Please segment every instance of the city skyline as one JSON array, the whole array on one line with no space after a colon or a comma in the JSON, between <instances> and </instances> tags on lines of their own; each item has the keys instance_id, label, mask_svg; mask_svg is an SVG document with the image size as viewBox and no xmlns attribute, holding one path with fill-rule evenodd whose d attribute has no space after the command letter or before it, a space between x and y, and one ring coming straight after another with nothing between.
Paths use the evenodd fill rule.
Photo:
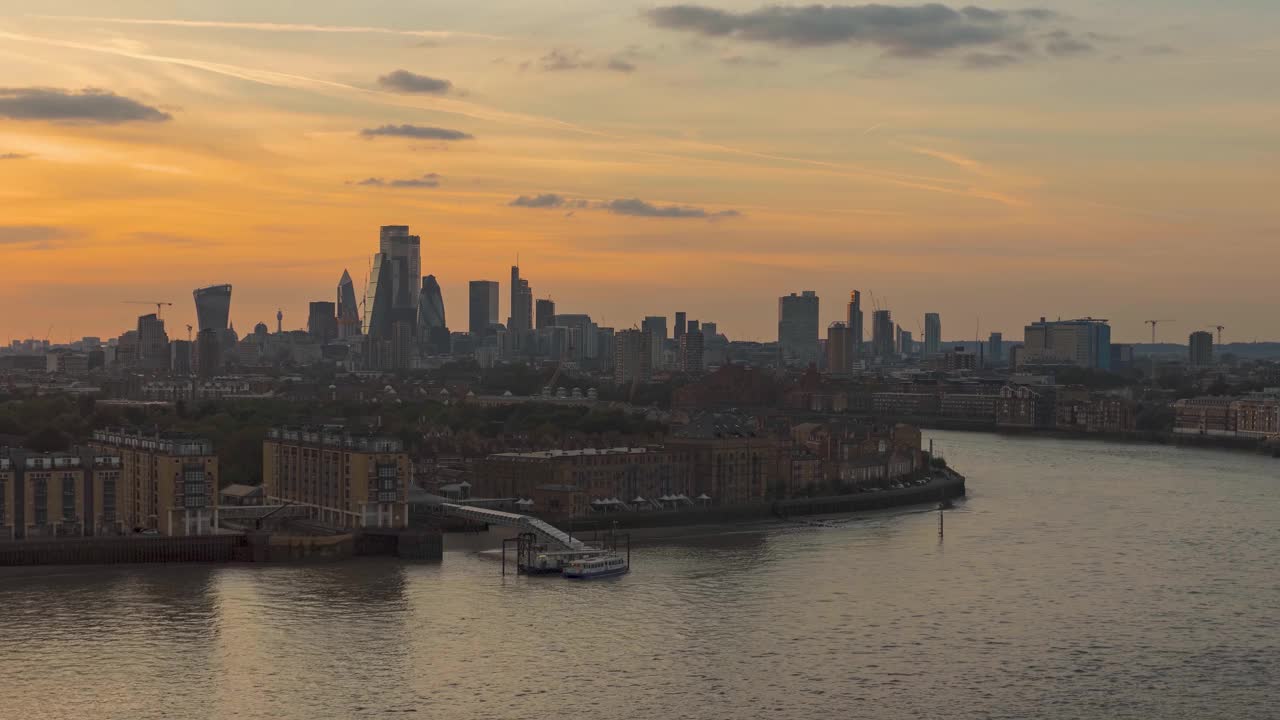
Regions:
<instances>
[{"instance_id":1,"label":"city skyline","mask_svg":"<svg viewBox=\"0 0 1280 720\"><path fill-rule=\"evenodd\" d=\"M195 319L183 300L192 288L228 282L237 288L231 321L242 331L284 309L286 326L305 327L308 302L331 298L334 278L348 268L359 291L367 274L369 230L389 222L405 222L423 235L422 273L439 277L446 306L462 308L470 279L499 276L519 251L538 295L621 328L682 307L696 317L713 317L731 338L766 340L774 334L767 302L803 287L825 298L819 327L841 319L849 288L875 292L909 332L924 313L945 307L947 327L1016 332L1030 316L1108 316L1120 341L1147 340L1144 319L1177 318L1160 336L1171 342L1218 323L1234 341L1280 337L1272 314L1276 216L1265 196L1278 145L1275 98L1264 90L1277 44L1265 31L1280 9L1260 2L1134 2L1122 8L1065 0L1034 16L995 1L983 33L966 33L977 20L956 10L938 28L901 6L920 32L897 35L882 27L831 40L802 37L784 14L769 34L740 30L762 3L728 0L699 6L726 20L725 33L711 33L663 5L597 2L496 13L473 7L388 3L371 10L334 2L311 3L306 12L238 0L180 11L146 0L117 4L114 18L86 0L17 1L0 14L0 35L11 49L0 101L0 195L13 210L0 223L0 249L13 272L0 301L22 311L0 317L0 338L105 336L136 324L135 298L173 301L171 331ZM832 27L859 14L851 4L829 18ZM923 36L951 43L917 48Z\"/></svg>"}]
</instances>

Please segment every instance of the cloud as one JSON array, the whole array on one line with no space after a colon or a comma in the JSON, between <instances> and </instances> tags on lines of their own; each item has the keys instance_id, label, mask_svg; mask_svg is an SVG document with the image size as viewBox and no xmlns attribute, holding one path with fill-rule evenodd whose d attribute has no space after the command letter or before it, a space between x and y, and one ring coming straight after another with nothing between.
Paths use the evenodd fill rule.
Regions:
<instances>
[{"instance_id":1,"label":"cloud","mask_svg":"<svg viewBox=\"0 0 1280 720\"><path fill-rule=\"evenodd\" d=\"M996 69L1010 66L1020 62L1024 59L1020 56L1009 53L998 53L974 52L964 56L963 61L964 66L973 69Z\"/></svg>"},{"instance_id":2,"label":"cloud","mask_svg":"<svg viewBox=\"0 0 1280 720\"><path fill-rule=\"evenodd\" d=\"M694 33L708 37L730 37L750 42L797 48L842 45L867 45L881 48L890 55L902 57L929 57L953 49L995 47L1020 38L1028 25L1057 17L1052 11L1036 9L1012 11L967 7L958 10L937 3L903 7L874 4L848 5L769 6L745 12L734 12L691 4L658 7L645 13L648 20L657 27Z\"/></svg>"},{"instance_id":3,"label":"cloud","mask_svg":"<svg viewBox=\"0 0 1280 720\"><path fill-rule=\"evenodd\" d=\"M78 22L165 26L191 28L207 28L264 31L264 32L386 34L430 38L434 39L454 37L464 37L486 39L502 39L496 35L454 31L430 30L410 30L365 26L345 26L256 22L209 21L189 20L120 18L78 16L34 15L35 18Z\"/></svg>"},{"instance_id":4,"label":"cloud","mask_svg":"<svg viewBox=\"0 0 1280 720\"><path fill-rule=\"evenodd\" d=\"M74 91L52 88L29 87L25 88L0 88L0 116L16 120L45 120L57 122L113 125L131 122L162 122L170 120L172 116L158 109L109 91L93 88Z\"/></svg>"},{"instance_id":5,"label":"cloud","mask_svg":"<svg viewBox=\"0 0 1280 720\"><path fill-rule=\"evenodd\" d=\"M27 159L31 156L25 154L17 153L0 153L0 161L9 160L18 160Z\"/></svg>"},{"instance_id":6,"label":"cloud","mask_svg":"<svg viewBox=\"0 0 1280 720\"><path fill-rule=\"evenodd\" d=\"M614 200L603 204L603 208L614 214L641 217L666 218L692 218L735 217L740 215L739 211L731 210L712 213L702 208L676 205L660 206L635 198Z\"/></svg>"},{"instance_id":7,"label":"cloud","mask_svg":"<svg viewBox=\"0 0 1280 720\"><path fill-rule=\"evenodd\" d=\"M361 131L361 135L368 138L379 137L403 137L417 139L426 139L452 141L474 139L473 135L461 131L443 128L427 126L417 126L405 124L397 125L388 124L375 128L366 128Z\"/></svg>"},{"instance_id":8,"label":"cloud","mask_svg":"<svg viewBox=\"0 0 1280 720\"><path fill-rule=\"evenodd\" d=\"M706 219L728 217L738 217L742 214L735 210L713 212L697 207L677 205L660 206L637 198L595 202L582 199L571 199L555 193L546 193L532 196L523 195L510 202L508 206L517 207L547 209L557 209L564 208L602 210L619 215L639 217L684 219L695 218Z\"/></svg>"},{"instance_id":9,"label":"cloud","mask_svg":"<svg viewBox=\"0 0 1280 720\"><path fill-rule=\"evenodd\" d=\"M1178 48L1168 45L1148 45L1140 48L1139 52L1144 55L1149 56L1162 56L1177 55L1181 52Z\"/></svg>"},{"instance_id":10,"label":"cloud","mask_svg":"<svg viewBox=\"0 0 1280 720\"><path fill-rule=\"evenodd\" d=\"M771 58L765 57L748 56L739 54L725 56L720 58L721 62L725 64L734 66L765 67L775 67L780 63L776 60Z\"/></svg>"},{"instance_id":11,"label":"cloud","mask_svg":"<svg viewBox=\"0 0 1280 720\"><path fill-rule=\"evenodd\" d=\"M403 69L399 69L378 78L378 84L385 89L396 92L407 93L442 95L448 94L453 88L452 81L416 74Z\"/></svg>"},{"instance_id":12,"label":"cloud","mask_svg":"<svg viewBox=\"0 0 1280 720\"><path fill-rule=\"evenodd\" d=\"M603 69L617 72L630 73L636 70L637 66L620 55L606 60L595 59L586 55L582 50L574 48L558 48L550 51L538 60L538 66L541 70L551 72L594 69ZM526 62L520 67L525 68L529 67L530 63Z\"/></svg>"},{"instance_id":13,"label":"cloud","mask_svg":"<svg viewBox=\"0 0 1280 720\"><path fill-rule=\"evenodd\" d=\"M360 186L400 188L432 188L439 187L442 177L437 173L432 172L416 178L386 180L382 178L372 177L353 183Z\"/></svg>"},{"instance_id":14,"label":"cloud","mask_svg":"<svg viewBox=\"0 0 1280 720\"><path fill-rule=\"evenodd\" d=\"M1091 44L1075 37L1065 30L1056 30L1049 34L1045 47L1046 52L1057 57L1065 57L1092 53L1096 48Z\"/></svg>"},{"instance_id":15,"label":"cloud","mask_svg":"<svg viewBox=\"0 0 1280 720\"><path fill-rule=\"evenodd\" d=\"M49 249L54 247L54 241L66 238L74 234L63 228L35 225L0 225L0 247L11 247L31 249Z\"/></svg>"},{"instance_id":16,"label":"cloud","mask_svg":"<svg viewBox=\"0 0 1280 720\"><path fill-rule=\"evenodd\" d=\"M517 207L536 208L556 208L563 207L567 201L562 195L550 193L533 196L522 195L509 203L509 206Z\"/></svg>"}]
</instances>

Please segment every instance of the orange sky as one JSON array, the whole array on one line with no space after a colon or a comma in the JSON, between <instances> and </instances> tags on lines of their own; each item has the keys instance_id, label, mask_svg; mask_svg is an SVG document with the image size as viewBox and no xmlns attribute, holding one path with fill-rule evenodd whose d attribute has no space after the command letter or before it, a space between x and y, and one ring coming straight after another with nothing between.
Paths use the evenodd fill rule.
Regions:
<instances>
[{"instance_id":1,"label":"orange sky","mask_svg":"<svg viewBox=\"0 0 1280 720\"><path fill-rule=\"evenodd\" d=\"M849 289L872 293L911 331L925 311L940 311L948 340L1001 329L1011 338L1039 315L1111 317L1119 340L1147 338L1144 318L1171 318L1161 333L1169 341L1221 322L1227 340L1280 339L1276 191L1280 186L1277 8L1266 2L1138 1L1121 8L1082 0L1044 4L1053 14L1018 13L1019 4L987 3L990 16L955 12L939 21L909 12L879 25L855 5L826 8L821 27L850 33L839 39L806 37L787 14L762 15L759 3L730 0L701 6L717 23L651 12L655 4L577 0L548 8L503 0L481 3L384 2L372 10L330 0L290 9L253 2L9 1L0 11L0 256L9 271L0 289L0 337L118 335L147 307L124 301L165 300L172 338L194 317L190 291L201 284L233 283L233 320L241 333L283 308L286 327L302 327L310 300L330 300L344 267L361 283L381 224L409 224L423 239L423 271L441 279L451 327L464 329L467 280L505 278L516 252L537 297L553 296L563 312L590 312L600 323L629 328L645 315L685 311L737 339L773 339L778 295L813 288L823 297L823 324L841 316ZM386 126L414 126L423 137L361 133ZM559 195L553 207L516 207L512 200Z\"/></svg>"}]
</instances>

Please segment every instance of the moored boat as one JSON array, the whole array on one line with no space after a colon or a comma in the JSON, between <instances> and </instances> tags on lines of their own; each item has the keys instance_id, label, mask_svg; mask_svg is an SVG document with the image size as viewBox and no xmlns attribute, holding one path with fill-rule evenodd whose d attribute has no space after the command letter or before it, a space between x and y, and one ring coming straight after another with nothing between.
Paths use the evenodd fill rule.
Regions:
<instances>
[{"instance_id":1,"label":"moored boat","mask_svg":"<svg viewBox=\"0 0 1280 720\"><path fill-rule=\"evenodd\" d=\"M599 556L574 560L565 565L563 572L564 577L570 579L595 579L622 575L629 572L629 560L620 554L608 553Z\"/></svg>"}]
</instances>

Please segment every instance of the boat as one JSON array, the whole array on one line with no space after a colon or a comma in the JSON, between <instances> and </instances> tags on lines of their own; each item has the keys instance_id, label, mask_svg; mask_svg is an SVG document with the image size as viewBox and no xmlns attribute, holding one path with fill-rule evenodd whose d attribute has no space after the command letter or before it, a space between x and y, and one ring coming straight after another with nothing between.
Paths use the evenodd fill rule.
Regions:
<instances>
[{"instance_id":1,"label":"boat","mask_svg":"<svg viewBox=\"0 0 1280 720\"><path fill-rule=\"evenodd\" d=\"M529 575L555 575L562 574L564 570L570 563L599 557L606 553L603 549L589 548L585 550L561 551L556 552L548 551L539 552L529 563L520 566L522 572Z\"/></svg>"},{"instance_id":2,"label":"boat","mask_svg":"<svg viewBox=\"0 0 1280 720\"><path fill-rule=\"evenodd\" d=\"M629 573L629 562L626 557L616 553L608 553L594 557L574 560L565 565L563 572L564 577L570 579L594 579L618 576Z\"/></svg>"}]
</instances>

